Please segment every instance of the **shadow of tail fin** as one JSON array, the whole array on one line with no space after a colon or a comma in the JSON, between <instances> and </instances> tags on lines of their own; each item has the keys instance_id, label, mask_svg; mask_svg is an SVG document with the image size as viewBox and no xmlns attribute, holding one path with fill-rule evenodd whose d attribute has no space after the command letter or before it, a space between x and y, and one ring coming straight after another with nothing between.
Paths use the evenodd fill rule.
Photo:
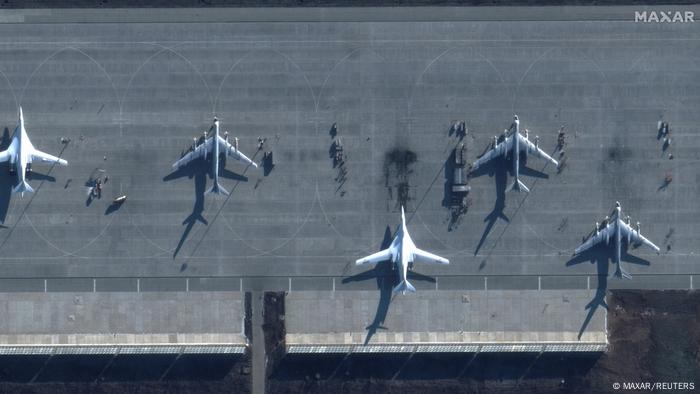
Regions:
<instances>
[{"instance_id":1,"label":"shadow of tail fin","mask_svg":"<svg viewBox=\"0 0 700 394\"><path fill-rule=\"evenodd\" d=\"M631 275L621 267L621 263L618 262L616 270L614 274L614 276L618 277L619 278L632 279Z\"/></svg>"},{"instance_id":2,"label":"shadow of tail fin","mask_svg":"<svg viewBox=\"0 0 700 394\"><path fill-rule=\"evenodd\" d=\"M395 287L394 286L393 292L396 293L402 292L400 293L405 294L408 292L411 293L415 293L416 289L406 280L404 280Z\"/></svg>"},{"instance_id":3,"label":"shadow of tail fin","mask_svg":"<svg viewBox=\"0 0 700 394\"><path fill-rule=\"evenodd\" d=\"M211 188L205 193L208 194L212 193L216 194L219 194L227 196L229 195L229 192L221 186L218 182L219 181L215 181Z\"/></svg>"},{"instance_id":4,"label":"shadow of tail fin","mask_svg":"<svg viewBox=\"0 0 700 394\"><path fill-rule=\"evenodd\" d=\"M34 190L27 182L23 180L13 189L13 192L18 193L23 193L27 192L31 193L35 191Z\"/></svg>"},{"instance_id":5,"label":"shadow of tail fin","mask_svg":"<svg viewBox=\"0 0 700 394\"><path fill-rule=\"evenodd\" d=\"M521 191L528 192L529 194L529 190L519 179L515 179L508 189L508 191L512 191L512 190L520 192Z\"/></svg>"}]
</instances>

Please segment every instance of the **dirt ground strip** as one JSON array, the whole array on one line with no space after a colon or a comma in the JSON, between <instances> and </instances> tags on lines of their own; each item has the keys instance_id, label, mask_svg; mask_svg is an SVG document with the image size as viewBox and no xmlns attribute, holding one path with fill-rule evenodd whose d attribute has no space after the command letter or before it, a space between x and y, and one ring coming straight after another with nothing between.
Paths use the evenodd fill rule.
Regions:
<instances>
[{"instance_id":1,"label":"dirt ground strip","mask_svg":"<svg viewBox=\"0 0 700 394\"><path fill-rule=\"evenodd\" d=\"M386 393L529 392L541 393L560 392L588 393L613 391L613 383L636 382L689 383L700 384L700 293L675 291L613 291L608 294L609 351L604 355L531 354L495 355L491 354L469 355L415 355L409 361L407 356L370 356L366 355L290 357L281 360L272 374L268 387L270 393L356 393Z\"/></svg>"}]
</instances>

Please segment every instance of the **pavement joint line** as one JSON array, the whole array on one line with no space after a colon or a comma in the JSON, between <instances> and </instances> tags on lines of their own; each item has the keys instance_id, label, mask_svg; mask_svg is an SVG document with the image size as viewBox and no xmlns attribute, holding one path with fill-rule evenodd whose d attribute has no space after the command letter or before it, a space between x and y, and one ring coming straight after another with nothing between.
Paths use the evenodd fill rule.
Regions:
<instances>
[{"instance_id":1,"label":"pavement joint line","mask_svg":"<svg viewBox=\"0 0 700 394\"><path fill-rule=\"evenodd\" d=\"M587 290L590 290L590 276L587 276Z\"/></svg>"},{"instance_id":2,"label":"pavement joint line","mask_svg":"<svg viewBox=\"0 0 700 394\"><path fill-rule=\"evenodd\" d=\"M47 287L47 279L44 279L44 293L47 293L48 288Z\"/></svg>"},{"instance_id":3,"label":"pavement joint line","mask_svg":"<svg viewBox=\"0 0 700 394\"><path fill-rule=\"evenodd\" d=\"M541 276L538 276L538 291L541 291L542 290L541 281Z\"/></svg>"},{"instance_id":4,"label":"pavement joint line","mask_svg":"<svg viewBox=\"0 0 700 394\"><path fill-rule=\"evenodd\" d=\"M141 292L140 291L140 278L137 278L137 293Z\"/></svg>"},{"instance_id":5,"label":"pavement joint line","mask_svg":"<svg viewBox=\"0 0 700 394\"><path fill-rule=\"evenodd\" d=\"M693 277L692 275L688 276L690 277L690 290L693 290Z\"/></svg>"},{"instance_id":6,"label":"pavement joint line","mask_svg":"<svg viewBox=\"0 0 700 394\"><path fill-rule=\"evenodd\" d=\"M185 281L186 286L186 290L184 291L189 292L189 278L186 278L186 283Z\"/></svg>"},{"instance_id":7,"label":"pavement joint line","mask_svg":"<svg viewBox=\"0 0 700 394\"><path fill-rule=\"evenodd\" d=\"M96 280L97 279L93 278L93 292L96 292Z\"/></svg>"},{"instance_id":8,"label":"pavement joint line","mask_svg":"<svg viewBox=\"0 0 700 394\"><path fill-rule=\"evenodd\" d=\"M488 289L488 278L486 275L484 278L484 290L487 291Z\"/></svg>"},{"instance_id":9,"label":"pavement joint line","mask_svg":"<svg viewBox=\"0 0 700 394\"><path fill-rule=\"evenodd\" d=\"M666 11L669 6L647 5L623 5L599 7L591 6L546 6L474 7L440 6L408 7L296 7L285 8L279 7L206 8L174 9L163 8L143 9L126 8L122 9L103 9L89 8L80 10L47 8L38 13L25 10L3 10L0 14L6 24L67 23L95 24L100 23L249 23L294 22L298 23L399 22L492 22L513 21L517 22L534 21L597 21L601 22L622 21L634 21L636 11ZM697 5L689 4L675 7L684 11L697 10Z\"/></svg>"}]
</instances>

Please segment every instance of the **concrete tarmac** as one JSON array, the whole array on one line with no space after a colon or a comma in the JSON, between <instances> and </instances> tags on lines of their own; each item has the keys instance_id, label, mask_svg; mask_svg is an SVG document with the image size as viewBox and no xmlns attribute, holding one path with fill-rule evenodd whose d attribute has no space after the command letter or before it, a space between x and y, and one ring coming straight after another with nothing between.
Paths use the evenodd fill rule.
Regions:
<instances>
[{"instance_id":1,"label":"concrete tarmac","mask_svg":"<svg viewBox=\"0 0 700 394\"><path fill-rule=\"evenodd\" d=\"M689 288L700 273L698 244L700 207L696 202L698 190L700 74L697 24L644 24L631 21L538 21L187 23L131 23L0 24L0 120L8 135L15 129L18 105L23 107L28 135L37 148L69 160L68 168L34 164L36 194L10 195L13 177L0 165L0 278L3 291L28 288L51 291L124 287L134 291L190 289L192 285L237 290L351 288L339 279L365 271L354 267L354 260L378 250L388 228L392 232L400 220L399 205L406 204L409 231L418 246L451 259L450 266L415 266L417 272L438 277L437 288L596 288L597 284L638 288ZM469 211L454 223L445 204L447 177L443 169L459 139L448 131L457 119L467 122L467 156L471 162L510 124L514 113L545 150L556 156L557 133L563 125L566 138L561 172L537 158L528 158L529 174L521 175L531 194L503 192L512 179L507 161L497 161L472 177ZM211 184L204 162L173 173L171 166L217 115L223 129L239 139L241 151L260 163L264 151L273 150L276 164L271 170L249 168L229 159L222 183L232 194L227 199L202 194ZM633 247L623 258L633 281L607 280L613 249L601 248L574 260L571 252L618 201L646 236L662 248L661 254ZM343 176L331 159L331 124L336 123L347 159ZM108 178L100 198L88 198L88 184L96 178ZM659 120L670 122L672 141L667 148L658 136ZM123 206L111 205L113 197L128 195ZM415 162L396 160L407 152L415 153ZM268 138L263 150L257 151L257 136Z\"/></svg>"}]
</instances>

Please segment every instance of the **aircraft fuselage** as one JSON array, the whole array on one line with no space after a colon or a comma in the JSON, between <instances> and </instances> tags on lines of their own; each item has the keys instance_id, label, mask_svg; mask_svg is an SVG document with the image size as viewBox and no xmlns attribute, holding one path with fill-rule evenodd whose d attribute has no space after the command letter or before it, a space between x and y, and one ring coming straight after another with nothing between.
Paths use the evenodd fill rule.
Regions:
<instances>
[{"instance_id":1,"label":"aircraft fuselage","mask_svg":"<svg viewBox=\"0 0 700 394\"><path fill-rule=\"evenodd\" d=\"M399 254L397 263L399 263L398 271L399 277L400 282L406 281L407 277L407 273L410 262L411 248L411 242L410 237L407 232L404 224L402 224L401 232L399 236L399 242L401 242Z\"/></svg>"},{"instance_id":2,"label":"aircraft fuselage","mask_svg":"<svg viewBox=\"0 0 700 394\"><path fill-rule=\"evenodd\" d=\"M214 125L215 133L213 137L212 135L213 140L212 155L212 174L215 184L218 184L219 160L219 121L215 119Z\"/></svg>"},{"instance_id":3,"label":"aircraft fuselage","mask_svg":"<svg viewBox=\"0 0 700 394\"><path fill-rule=\"evenodd\" d=\"M512 153L514 181L516 185L519 178L519 159L520 153L519 142L520 144L519 137L520 132L519 129L519 120L516 115L514 122L514 132L512 136L513 140L513 144Z\"/></svg>"},{"instance_id":4,"label":"aircraft fuselage","mask_svg":"<svg viewBox=\"0 0 700 394\"><path fill-rule=\"evenodd\" d=\"M22 114L20 112L20 118L19 123L15 130L13 137L17 139L18 157L10 159L10 165L15 167L17 173L18 180L21 184L25 181L27 168L31 161L31 156L28 148L31 143L29 142L27 137Z\"/></svg>"}]
</instances>

